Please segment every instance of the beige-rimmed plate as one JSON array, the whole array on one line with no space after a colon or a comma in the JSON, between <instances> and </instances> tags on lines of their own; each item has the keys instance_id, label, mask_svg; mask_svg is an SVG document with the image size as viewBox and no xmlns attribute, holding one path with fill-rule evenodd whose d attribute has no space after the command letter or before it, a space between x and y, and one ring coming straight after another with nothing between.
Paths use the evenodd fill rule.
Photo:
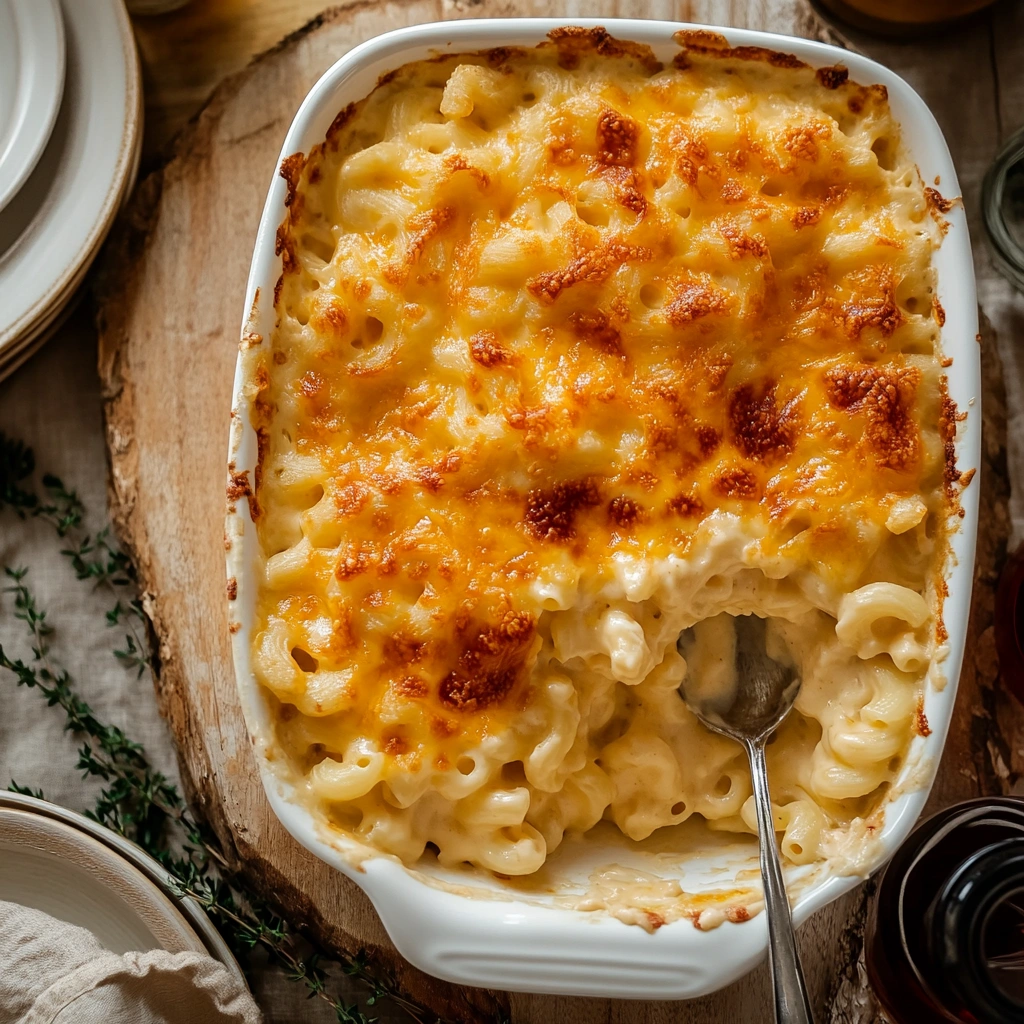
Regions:
<instances>
[{"instance_id":1,"label":"beige-rimmed plate","mask_svg":"<svg viewBox=\"0 0 1024 1024\"><path fill-rule=\"evenodd\" d=\"M173 952L191 951L206 954L205 946L173 903L137 868L102 843L64 823L22 810L0 807L0 901L17 902L93 932L101 944L117 954L135 950L164 949Z\"/></svg>"},{"instance_id":2,"label":"beige-rimmed plate","mask_svg":"<svg viewBox=\"0 0 1024 1024\"><path fill-rule=\"evenodd\" d=\"M135 869L165 897L169 900L202 944L202 950L220 962L239 980L244 982L242 971L227 945L201 906L192 898L179 898L171 893L166 869L132 842L78 813L52 803L16 793L0 791L0 816L6 811L14 811L67 827L107 848L111 853ZM0 824L0 875L4 869L3 828ZM7 891L0 884L0 892ZM0 899L10 898L0 894Z\"/></svg>"}]
</instances>

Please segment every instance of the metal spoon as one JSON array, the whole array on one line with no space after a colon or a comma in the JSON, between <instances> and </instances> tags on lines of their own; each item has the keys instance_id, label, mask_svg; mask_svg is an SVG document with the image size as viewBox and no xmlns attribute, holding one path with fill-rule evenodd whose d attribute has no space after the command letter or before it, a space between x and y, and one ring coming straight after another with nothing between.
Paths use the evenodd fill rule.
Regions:
<instances>
[{"instance_id":1,"label":"metal spoon","mask_svg":"<svg viewBox=\"0 0 1024 1024\"><path fill-rule=\"evenodd\" d=\"M738 684L734 694L698 695L699 685L692 685L688 696L686 681L681 685L681 696L700 721L713 731L737 740L745 747L749 760L758 821L760 862L769 935L769 960L773 977L776 1021L782 1024L813 1024L776 842L765 755L765 743L789 713L798 694L801 682L793 669L774 660L766 652L765 621L753 615L735 617L735 667ZM686 658L689 646L685 631L676 643L681 654Z\"/></svg>"}]
</instances>

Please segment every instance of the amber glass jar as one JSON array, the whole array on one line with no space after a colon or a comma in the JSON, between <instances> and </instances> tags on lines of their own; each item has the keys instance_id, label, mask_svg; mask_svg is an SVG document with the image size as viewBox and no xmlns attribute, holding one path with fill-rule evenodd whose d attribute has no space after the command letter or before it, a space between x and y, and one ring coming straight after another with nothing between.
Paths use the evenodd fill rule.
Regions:
<instances>
[{"instance_id":1,"label":"amber glass jar","mask_svg":"<svg viewBox=\"0 0 1024 1024\"><path fill-rule=\"evenodd\" d=\"M866 962L869 980L882 1009L895 1024L1009 1024L1024 1021L1024 799L982 798L948 808L921 824L898 851L882 874L869 914L866 935Z\"/></svg>"},{"instance_id":2,"label":"amber glass jar","mask_svg":"<svg viewBox=\"0 0 1024 1024\"><path fill-rule=\"evenodd\" d=\"M945 26L991 5L995 0L817 0L821 7L853 26L882 34L893 35L912 35L922 30Z\"/></svg>"}]
</instances>

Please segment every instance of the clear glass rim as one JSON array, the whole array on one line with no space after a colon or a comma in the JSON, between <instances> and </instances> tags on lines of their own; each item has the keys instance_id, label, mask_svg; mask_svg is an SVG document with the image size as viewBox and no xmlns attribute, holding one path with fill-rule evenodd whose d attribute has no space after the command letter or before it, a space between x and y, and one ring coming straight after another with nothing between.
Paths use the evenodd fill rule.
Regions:
<instances>
[{"instance_id":1,"label":"clear glass rim","mask_svg":"<svg viewBox=\"0 0 1024 1024\"><path fill-rule=\"evenodd\" d=\"M990 245L1000 270L1020 289L1024 291L1024 250L1009 231L1002 209L1007 179L1012 168L1024 164L1024 127L1011 137L999 153L985 175L982 186L982 205L984 222Z\"/></svg>"}]
</instances>

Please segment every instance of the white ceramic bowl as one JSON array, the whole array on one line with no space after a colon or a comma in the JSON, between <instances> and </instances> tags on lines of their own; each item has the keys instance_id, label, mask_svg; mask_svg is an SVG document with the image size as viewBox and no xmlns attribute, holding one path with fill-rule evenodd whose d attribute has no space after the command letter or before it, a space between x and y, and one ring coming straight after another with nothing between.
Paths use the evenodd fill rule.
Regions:
<instances>
[{"instance_id":1,"label":"white ceramic bowl","mask_svg":"<svg viewBox=\"0 0 1024 1024\"><path fill-rule=\"evenodd\" d=\"M767 935L764 916L702 932L684 918L651 934L606 915L565 909L552 897L526 897L494 880L461 878L476 889L456 891L457 876L433 866L411 868L328 831L299 803L268 761L269 711L249 665L257 544L245 501L228 518L228 572L239 586L230 613L238 625L232 641L239 691L269 802L286 828L306 848L356 881L369 896L399 951L416 966L433 975L463 984L531 992L652 999L695 997L721 987L750 970L766 953ZM455 53L505 45L536 46L562 20L516 19L427 24L388 33L354 48L323 75L304 100L284 141L281 158L321 143L337 111L368 94L385 71L439 53ZM879 866L908 835L925 802L949 726L962 659L971 594L979 489L977 482L963 493L964 518L952 544L944 618L949 632L948 685L926 693L924 707L932 732L914 739L911 755L892 790L870 868ZM936 257L939 294L947 315L942 334L943 350L956 361L949 383L952 398L968 415L957 437L958 466L963 470L978 466L980 454L980 369L974 277L965 213L959 203L948 215L949 230ZM905 141L927 184L939 176L944 195L959 195L956 173L941 131L922 99L896 74L865 57L816 42L751 31L717 28L733 46L754 45L792 53L814 67L843 63L857 82L885 84ZM275 231L285 216L286 182L275 175L264 209L247 286L243 331L271 335L276 317L271 298L282 264L275 252ZM857 876L840 875L825 867L789 872L797 924L857 884ZM655 21L571 19L571 24L604 26L616 37L649 45L666 63L678 50L672 34L687 25ZM253 471L257 443L237 371L229 457L236 471ZM721 855L712 851L687 861L683 883L688 893L722 887ZM618 844L595 861L594 850L568 857L562 867L572 878L584 878L595 865L629 857ZM758 868L753 842L729 852L730 867Z\"/></svg>"}]
</instances>

